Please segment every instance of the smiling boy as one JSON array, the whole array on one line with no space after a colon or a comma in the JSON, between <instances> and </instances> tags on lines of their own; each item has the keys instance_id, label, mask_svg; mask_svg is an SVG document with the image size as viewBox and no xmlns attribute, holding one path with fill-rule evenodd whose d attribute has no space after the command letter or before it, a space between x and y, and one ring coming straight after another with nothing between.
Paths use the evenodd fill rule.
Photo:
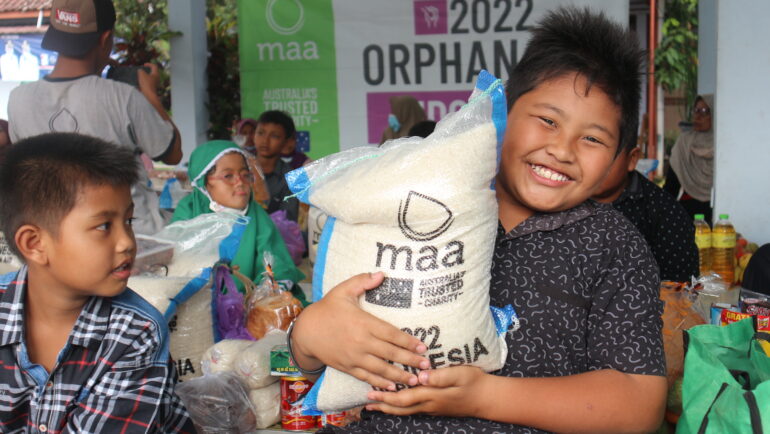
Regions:
<instances>
[{"instance_id":1,"label":"smiling boy","mask_svg":"<svg viewBox=\"0 0 770 434\"><path fill-rule=\"evenodd\" d=\"M3 276L0 283L0 381L5 387L0 399L0 426L4 432L188 432L194 431L184 406L174 394L175 374L168 352L167 324L156 310L126 286L136 254L136 244L132 228L133 212L131 185L137 180L137 166L132 152L89 136L56 133L27 138L7 149L0 164L0 223L12 250L26 263L18 272Z\"/></svg>"},{"instance_id":2,"label":"smiling boy","mask_svg":"<svg viewBox=\"0 0 770 434\"><path fill-rule=\"evenodd\" d=\"M585 432L652 432L662 420L666 388L657 268L643 239L630 223L610 206L588 200L604 179L622 144L634 144L637 127L642 54L633 36L603 15L570 7L551 12L536 26L522 58L511 73L507 88L509 114L496 186L500 223L494 251L490 295L492 305L513 304L521 322L520 328L505 337L509 352L503 369L489 374L469 365L430 370L423 343L357 308L357 297L382 283L382 273L352 277L302 312L289 339L298 367L316 375L325 363L385 390L395 390L395 382L419 386L397 392L373 391L362 421L343 430L347 432L425 433L578 431ZM423 369L417 376L399 369L384 360Z\"/></svg>"}]
</instances>

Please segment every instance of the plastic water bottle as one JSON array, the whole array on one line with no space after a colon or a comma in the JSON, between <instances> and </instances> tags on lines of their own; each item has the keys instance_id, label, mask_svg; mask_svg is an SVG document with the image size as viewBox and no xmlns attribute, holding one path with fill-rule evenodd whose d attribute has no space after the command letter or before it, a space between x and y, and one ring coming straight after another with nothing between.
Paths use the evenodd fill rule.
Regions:
<instances>
[{"instance_id":1,"label":"plastic water bottle","mask_svg":"<svg viewBox=\"0 0 770 434\"><path fill-rule=\"evenodd\" d=\"M699 266L700 274L704 275L712 269L712 232L710 226L705 220L704 214L696 214L694 222L695 230L695 242L697 246L699 255Z\"/></svg>"},{"instance_id":2,"label":"plastic water bottle","mask_svg":"<svg viewBox=\"0 0 770 434\"><path fill-rule=\"evenodd\" d=\"M720 275L725 282L732 285L735 275L735 260L736 232L729 220L729 215L725 214L720 214L719 219L715 224L712 231L712 267L713 271Z\"/></svg>"}]
</instances>

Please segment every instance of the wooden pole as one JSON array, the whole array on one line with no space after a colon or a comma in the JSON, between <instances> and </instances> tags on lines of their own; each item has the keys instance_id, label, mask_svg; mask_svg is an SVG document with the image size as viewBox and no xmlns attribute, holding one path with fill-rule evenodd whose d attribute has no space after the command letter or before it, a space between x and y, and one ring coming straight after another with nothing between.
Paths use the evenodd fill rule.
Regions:
<instances>
[{"instance_id":1,"label":"wooden pole","mask_svg":"<svg viewBox=\"0 0 770 434\"><path fill-rule=\"evenodd\" d=\"M646 153L647 158L653 159L657 159L657 87L655 79L655 52L657 45L657 0L649 0L650 13L649 11L648 52L647 106L648 129L647 132L647 146ZM663 165L662 155L658 165Z\"/></svg>"}]
</instances>

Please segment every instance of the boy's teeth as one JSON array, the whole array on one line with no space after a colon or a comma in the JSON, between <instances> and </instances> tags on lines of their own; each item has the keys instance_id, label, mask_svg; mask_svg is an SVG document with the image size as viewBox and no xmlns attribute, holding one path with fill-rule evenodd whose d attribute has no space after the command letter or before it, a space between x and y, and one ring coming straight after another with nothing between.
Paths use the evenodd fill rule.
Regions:
<instances>
[{"instance_id":1,"label":"boy's teeth","mask_svg":"<svg viewBox=\"0 0 770 434\"><path fill-rule=\"evenodd\" d=\"M537 165L532 164L531 166L535 172L537 174L542 177L552 180L557 181L567 181L570 179L566 175L553 171L543 166Z\"/></svg>"}]
</instances>

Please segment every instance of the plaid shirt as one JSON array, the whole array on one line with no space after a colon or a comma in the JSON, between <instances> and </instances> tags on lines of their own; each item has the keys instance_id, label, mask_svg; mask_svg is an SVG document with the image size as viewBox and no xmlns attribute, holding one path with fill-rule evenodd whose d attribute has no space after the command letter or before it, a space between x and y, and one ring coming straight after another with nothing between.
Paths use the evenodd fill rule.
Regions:
<instances>
[{"instance_id":1,"label":"plaid shirt","mask_svg":"<svg viewBox=\"0 0 770 434\"><path fill-rule=\"evenodd\" d=\"M93 297L85 304L51 373L30 361L25 343L24 326L24 293L26 289L27 269L23 266L17 275L11 274L0 277L0 385L0 433L59 433L63 432L96 433L195 432L186 409L174 392L176 374L169 355L167 326L158 312L129 288L115 298Z\"/></svg>"}]
</instances>

